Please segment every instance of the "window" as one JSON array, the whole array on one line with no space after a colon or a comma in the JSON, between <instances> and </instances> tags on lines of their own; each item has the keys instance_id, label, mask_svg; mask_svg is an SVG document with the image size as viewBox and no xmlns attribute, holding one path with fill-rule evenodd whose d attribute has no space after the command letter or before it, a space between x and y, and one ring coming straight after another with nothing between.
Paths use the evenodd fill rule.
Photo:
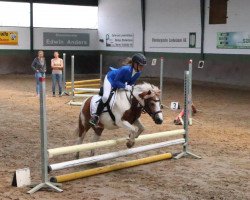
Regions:
<instances>
[{"instance_id":1,"label":"window","mask_svg":"<svg viewBox=\"0 0 250 200\"><path fill-rule=\"evenodd\" d=\"M226 24L227 20L227 1L229 0L210 0L209 18L209 24Z\"/></svg>"},{"instance_id":2,"label":"window","mask_svg":"<svg viewBox=\"0 0 250 200\"><path fill-rule=\"evenodd\" d=\"M16 26L29 27L30 25L30 4L28 3L20 3L12 2L0 1L0 26Z\"/></svg>"},{"instance_id":3,"label":"window","mask_svg":"<svg viewBox=\"0 0 250 200\"><path fill-rule=\"evenodd\" d=\"M82 28L97 29L98 23L98 7L94 6L74 6L68 5L50 4L46 4L34 3L33 11L34 15L34 27L42 27L65 28Z\"/></svg>"}]
</instances>

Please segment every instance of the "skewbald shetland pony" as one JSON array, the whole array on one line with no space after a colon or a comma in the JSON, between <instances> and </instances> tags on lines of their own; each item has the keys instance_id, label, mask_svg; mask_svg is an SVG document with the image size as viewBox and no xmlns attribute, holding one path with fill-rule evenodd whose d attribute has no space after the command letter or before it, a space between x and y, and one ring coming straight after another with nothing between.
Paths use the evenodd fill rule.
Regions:
<instances>
[{"instance_id":1,"label":"skewbald shetland pony","mask_svg":"<svg viewBox=\"0 0 250 200\"><path fill-rule=\"evenodd\" d=\"M80 111L78 127L76 131L79 138L77 144L82 144L84 138L88 130L91 128L94 130L94 133L92 142L96 142L99 140L102 133L105 128L111 130L121 128L125 128L130 133L126 144L128 148L131 148L134 144L137 137L144 131L144 127L139 119L142 113L147 112L156 124L162 124L163 120L163 115L161 110L160 95L160 90L155 86L148 83L142 83L144 84L135 85L132 91L125 91L124 89L120 89L116 91L116 96L115 101L111 109L115 117L115 122L113 121L108 112L101 113L100 120L98 127L94 127L89 124L89 121L91 117L90 108L92 96L84 101ZM94 150L91 151L91 157L95 154ZM79 158L79 153L77 153L75 158Z\"/></svg>"}]
</instances>

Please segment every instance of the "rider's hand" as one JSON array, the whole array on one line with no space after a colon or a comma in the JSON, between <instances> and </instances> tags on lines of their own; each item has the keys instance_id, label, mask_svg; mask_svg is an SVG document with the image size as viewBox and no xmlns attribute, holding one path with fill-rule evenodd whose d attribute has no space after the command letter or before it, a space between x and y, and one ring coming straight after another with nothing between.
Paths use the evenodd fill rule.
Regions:
<instances>
[{"instance_id":1,"label":"rider's hand","mask_svg":"<svg viewBox=\"0 0 250 200\"><path fill-rule=\"evenodd\" d=\"M132 86L130 85L126 85L125 88L125 90L130 91L132 90Z\"/></svg>"}]
</instances>

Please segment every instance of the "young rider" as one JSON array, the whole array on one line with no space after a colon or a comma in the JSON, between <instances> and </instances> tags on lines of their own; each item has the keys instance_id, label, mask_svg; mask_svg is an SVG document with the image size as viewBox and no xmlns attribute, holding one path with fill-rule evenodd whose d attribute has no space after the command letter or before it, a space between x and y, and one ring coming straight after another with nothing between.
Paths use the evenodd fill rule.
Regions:
<instances>
[{"instance_id":1,"label":"young rider","mask_svg":"<svg viewBox=\"0 0 250 200\"><path fill-rule=\"evenodd\" d=\"M94 126L96 126L99 122L99 117L103 110L108 99L112 89L118 89L122 88L128 91L132 90L132 85L134 85L136 81L140 76L143 69L146 64L147 63L146 58L143 54L139 53L137 53L132 56L132 58L128 63L128 64L121 67L117 69L113 69L105 76L103 88L103 95L98 105L97 110L94 116L90 119L89 123Z\"/></svg>"}]
</instances>

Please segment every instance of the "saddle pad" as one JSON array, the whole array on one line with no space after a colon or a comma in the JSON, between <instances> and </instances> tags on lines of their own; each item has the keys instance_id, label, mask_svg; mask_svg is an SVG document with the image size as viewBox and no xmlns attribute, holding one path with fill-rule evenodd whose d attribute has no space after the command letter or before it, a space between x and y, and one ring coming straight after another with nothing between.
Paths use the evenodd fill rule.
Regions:
<instances>
[{"instance_id":1,"label":"saddle pad","mask_svg":"<svg viewBox=\"0 0 250 200\"><path fill-rule=\"evenodd\" d=\"M98 95L94 95L91 100L90 107L90 113L92 117L95 113L96 113L99 102L100 101L102 97ZM116 92L115 92L112 97L109 103L111 109L111 111L113 107L115 102L116 96ZM103 111L103 112L107 112L107 108L106 105Z\"/></svg>"}]
</instances>

